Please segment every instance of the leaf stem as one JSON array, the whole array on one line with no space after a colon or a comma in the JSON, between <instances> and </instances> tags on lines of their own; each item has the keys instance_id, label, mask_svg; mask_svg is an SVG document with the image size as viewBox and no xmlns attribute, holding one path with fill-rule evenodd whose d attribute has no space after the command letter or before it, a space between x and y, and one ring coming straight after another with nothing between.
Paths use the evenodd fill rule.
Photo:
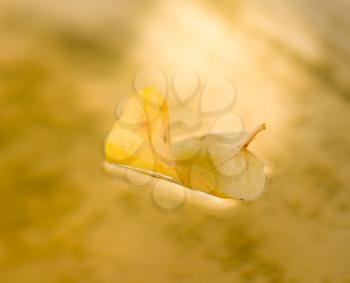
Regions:
<instances>
[{"instance_id":1,"label":"leaf stem","mask_svg":"<svg viewBox=\"0 0 350 283\"><path fill-rule=\"evenodd\" d=\"M244 143L240 146L240 149L244 148L248 148L247 147L260 132L266 129L266 124L264 123L262 123L251 132Z\"/></svg>"}]
</instances>

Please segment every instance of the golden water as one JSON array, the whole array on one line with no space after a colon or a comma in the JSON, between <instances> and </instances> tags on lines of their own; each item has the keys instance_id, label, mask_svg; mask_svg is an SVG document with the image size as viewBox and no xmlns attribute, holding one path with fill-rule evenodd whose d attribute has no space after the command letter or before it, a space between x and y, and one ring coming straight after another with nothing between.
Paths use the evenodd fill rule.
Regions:
<instances>
[{"instance_id":1,"label":"golden water","mask_svg":"<svg viewBox=\"0 0 350 283\"><path fill-rule=\"evenodd\" d=\"M350 133L350 24L349 20L350 4L346 1L220 1L219 5L211 1L144 1L140 4L132 1L46 1L2 0L0 4L0 151L0 283L89 282L322 282L350 282ZM127 182L106 176L101 171L103 138L113 124L115 107L120 100L132 93L131 78L140 68L149 65L159 67L169 74L183 67L192 67L205 80L216 75L224 75L234 82L238 92L237 112L249 129L264 121L269 129L254 142L251 149L271 163L273 176L263 196L254 202L240 204L224 215L210 215L188 205L170 215L154 207L148 189L138 192Z\"/></svg>"}]
</instances>

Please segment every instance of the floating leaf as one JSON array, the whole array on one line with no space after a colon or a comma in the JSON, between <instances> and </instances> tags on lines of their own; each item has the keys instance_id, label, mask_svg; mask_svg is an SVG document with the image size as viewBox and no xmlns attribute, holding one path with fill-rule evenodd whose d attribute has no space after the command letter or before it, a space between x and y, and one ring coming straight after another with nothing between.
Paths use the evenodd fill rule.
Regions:
<instances>
[{"instance_id":1,"label":"floating leaf","mask_svg":"<svg viewBox=\"0 0 350 283\"><path fill-rule=\"evenodd\" d=\"M210 134L199 137L194 137L175 143L170 142L168 110L164 97L151 88L145 88L136 95L130 98L125 105L123 113L117 121L107 139L105 150L109 168L111 164L127 167L140 173L149 175L167 182L175 183L186 189L191 189L203 192L215 198L227 198L247 200L252 200L261 194L265 185L265 179L264 164L255 157L247 148L256 135L265 128L264 123L251 133L232 133ZM132 125L122 122L126 120L133 121Z\"/></svg>"}]
</instances>

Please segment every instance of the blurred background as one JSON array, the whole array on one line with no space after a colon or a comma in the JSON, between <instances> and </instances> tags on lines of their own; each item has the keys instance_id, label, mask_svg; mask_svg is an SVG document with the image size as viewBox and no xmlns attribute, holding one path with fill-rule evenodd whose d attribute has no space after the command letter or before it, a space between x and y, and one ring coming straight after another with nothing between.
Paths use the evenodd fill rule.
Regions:
<instances>
[{"instance_id":1,"label":"blurred background","mask_svg":"<svg viewBox=\"0 0 350 283\"><path fill-rule=\"evenodd\" d=\"M276 0L226 1L125 1L100 0L53 1L37 0L0 0L0 153L0 283L89 282L293 282L350 283L350 277L350 43L350 2L346 0L308 0L280 1ZM238 92L237 112L249 128L266 121L268 128L251 147L254 152L271 163L273 175L265 193L257 201L238 204L232 211L220 216L210 215L189 206L171 214L165 214L153 206L148 191L132 192L125 182L107 176L100 171L103 160L102 141L114 123L116 103L132 93L132 78L139 69L146 66L158 67L170 75L181 67L194 68L203 79L218 75L227 77L234 83Z\"/></svg>"}]
</instances>

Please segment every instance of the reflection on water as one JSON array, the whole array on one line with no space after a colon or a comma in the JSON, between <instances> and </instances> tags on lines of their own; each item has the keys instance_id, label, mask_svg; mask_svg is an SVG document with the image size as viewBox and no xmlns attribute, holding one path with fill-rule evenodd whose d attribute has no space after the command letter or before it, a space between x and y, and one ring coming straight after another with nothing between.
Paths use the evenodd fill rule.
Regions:
<instances>
[{"instance_id":1,"label":"reflection on water","mask_svg":"<svg viewBox=\"0 0 350 283\"><path fill-rule=\"evenodd\" d=\"M349 282L350 240L349 172L350 79L350 42L349 3L345 1L220 1L143 1L142 6L123 1L94 1L60 2L9 0L0 2L0 103L1 144L0 282L214 282ZM238 204L232 212L220 216L208 215L188 205L175 214L165 214L153 207L147 188L141 192L132 192L125 182L106 176L100 172L102 138L112 126L114 109L118 102L131 93L131 79L135 72L145 65L154 65L171 74L179 68L188 67L197 70L203 80L216 75L224 75L233 81L238 91L237 112L250 128L264 120L269 129L251 149L272 163L274 174L265 194L258 201Z\"/></svg>"}]
</instances>

